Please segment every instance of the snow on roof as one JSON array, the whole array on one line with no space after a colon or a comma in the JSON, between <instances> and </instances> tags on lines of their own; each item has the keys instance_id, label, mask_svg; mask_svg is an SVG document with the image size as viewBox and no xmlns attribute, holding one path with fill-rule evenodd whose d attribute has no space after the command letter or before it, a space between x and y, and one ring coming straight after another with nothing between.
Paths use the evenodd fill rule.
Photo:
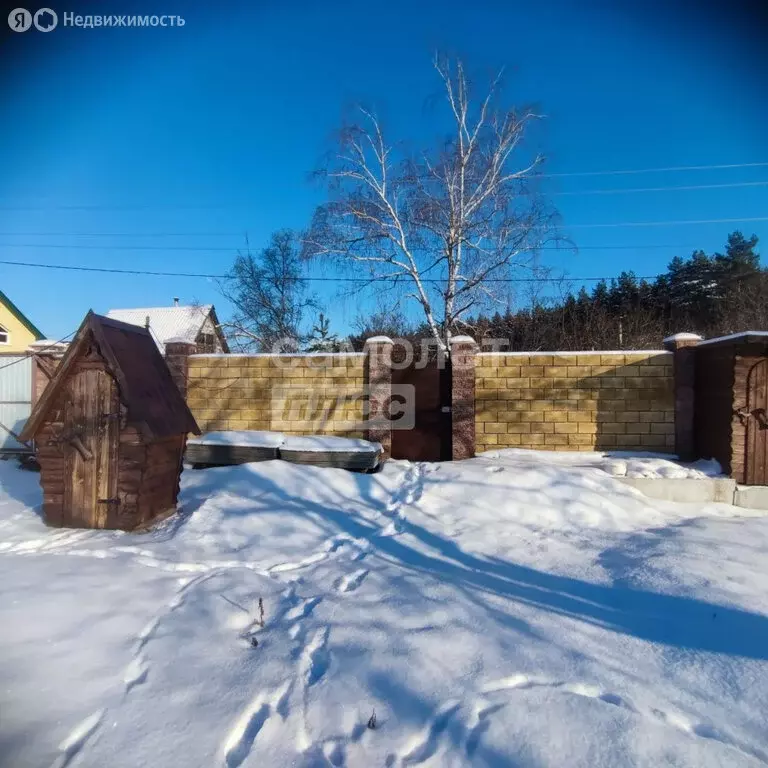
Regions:
<instances>
[{"instance_id":1,"label":"snow on roof","mask_svg":"<svg viewBox=\"0 0 768 768\"><path fill-rule=\"evenodd\" d=\"M700 346L748 337L768 337L768 331L745 331L743 332L737 333L710 339L700 342L698 346Z\"/></svg>"},{"instance_id":2,"label":"snow on roof","mask_svg":"<svg viewBox=\"0 0 768 768\"><path fill-rule=\"evenodd\" d=\"M162 353L167 341L185 341L194 343L206 319L209 315L213 307L209 304L194 306L178 306L147 308L119 309L108 310L107 317L130 324L144 327L148 316L151 333Z\"/></svg>"}]
</instances>

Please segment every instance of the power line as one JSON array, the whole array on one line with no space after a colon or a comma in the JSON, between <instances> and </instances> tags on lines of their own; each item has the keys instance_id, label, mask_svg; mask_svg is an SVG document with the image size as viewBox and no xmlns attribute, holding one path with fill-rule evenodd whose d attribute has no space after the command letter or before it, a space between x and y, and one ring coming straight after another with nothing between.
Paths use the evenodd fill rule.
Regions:
<instances>
[{"instance_id":1,"label":"power line","mask_svg":"<svg viewBox=\"0 0 768 768\"><path fill-rule=\"evenodd\" d=\"M103 233L81 232L0 232L0 236L11 237L73 237L146 238L179 237L191 238L204 237L242 237L244 232L237 233L215 232L175 232L130 233L124 232ZM768 221L768 216L762 217L741 217L710 219L607 223L592 223L564 225L562 229L581 228L627 227L697 225L715 223L743 223ZM660 245L652 247L697 247L676 245L664 246ZM17 244L7 244L1 247L17 247ZM218 248L201 247L207 250L218 250ZM238 250L237 245L232 248L227 250ZM54 247L49 245L42 245L38 247ZM151 246L155 249L163 246Z\"/></svg>"},{"instance_id":2,"label":"power line","mask_svg":"<svg viewBox=\"0 0 768 768\"><path fill-rule=\"evenodd\" d=\"M756 222L768 221L768 217L747 217L743 218L734 218L687 220L636 222L605 223L591 224L571 224L563 229L576 228L604 228L627 227L666 226L698 225L716 223L733 223Z\"/></svg>"},{"instance_id":3,"label":"power line","mask_svg":"<svg viewBox=\"0 0 768 768\"><path fill-rule=\"evenodd\" d=\"M210 210L233 209L251 206L246 202L228 202L224 203L175 204L161 205L156 203L124 204L107 205L103 204L25 205L0 206L0 211L47 211L52 210L81 211L123 211L166 210ZM768 180L710 184L688 185L674 185L620 189L554 191L547 193L553 196L568 196L641 193L747 187L758 187L768 185ZM720 168L757 167L768 166L768 163L753 163L753 164L722 166L697 166L669 168L590 172L543 174L538 178L575 177L633 174L667 171L702 170L708 168Z\"/></svg>"},{"instance_id":4,"label":"power line","mask_svg":"<svg viewBox=\"0 0 768 768\"><path fill-rule=\"evenodd\" d=\"M125 274L149 276L180 277L218 279L230 279L228 274L168 272L67 265L59 265L16 261L0 260L0 264L45 269L104 273L111 274ZM618 279L615 276L546 278L541 277L521 278L487 278L484 282L518 283L559 282L563 280L587 282ZM359 278L341 277L301 277L292 279L303 282L366 283L396 280L405 276L399 276L363 277ZM445 282L437 278L424 278L421 282L440 283ZM637 280L648 280L655 279L658 275L636 276ZM288 280L293 278L284 278Z\"/></svg>"},{"instance_id":5,"label":"power line","mask_svg":"<svg viewBox=\"0 0 768 768\"><path fill-rule=\"evenodd\" d=\"M71 250L89 250L108 251L112 250L135 251L151 251L204 252L236 253L239 249L235 247L178 246L138 245L109 245L46 243L0 243L0 249L10 248L64 249ZM561 246L542 246L534 250L540 251L599 250L644 250L667 249L697 249L698 245L679 245L667 244L635 245L625 244L623 245L580 246L565 245Z\"/></svg>"},{"instance_id":6,"label":"power line","mask_svg":"<svg viewBox=\"0 0 768 768\"><path fill-rule=\"evenodd\" d=\"M617 189L581 190L577 191L556 191L548 193L553 196L603 195L637 193L657 192L727 188L768 186L768 181L754 181L752 182L743 182L712 184L669 186L637 188Z\"/></svg>"},{"instance_id":7,"label":"power line","mask_svg":"<svg viewBox=\"0 0 768 768\"><path fill-rule=\"evenodd\" d=\"M600 171L589 171L541 174L543 178L566 177L587 177L596 176L629 175L652 173L729 169L755 167L764 167L768 166L768 162L750 162L752 163L723 164L688 166L678 166L637 169L608 170Z\"/></svg>"},{"instance_id":8,"label":"power line","mask_svg":"<svg viewBox=\"0 0 768 768\"><path fill-rule=\"evenodd\" d=\"M103 233L81 232L0 232L1 236L26 237L48 236L65 237L130 237L147 238L170 237L242 237L247 233L243 231L241 232L177 232L133 233Z\"/></svg>"}]
</instances>

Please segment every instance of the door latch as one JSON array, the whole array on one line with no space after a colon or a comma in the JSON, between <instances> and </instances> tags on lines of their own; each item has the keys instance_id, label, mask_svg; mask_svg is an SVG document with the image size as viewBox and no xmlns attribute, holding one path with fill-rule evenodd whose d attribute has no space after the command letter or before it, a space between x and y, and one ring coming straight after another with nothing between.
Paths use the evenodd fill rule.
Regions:
<instances>
[{"instance_id":1,"label":"door latch","mask_svg":"<svg viewBox=\"0 0 768 768\"><path fill-rule=\"evenodd\" d=\"M733 415L738 416L741 426L746 426L748 420L751 415L746 407L741 407L741 408L733 410Z\"/></svg>"}]
</instances>

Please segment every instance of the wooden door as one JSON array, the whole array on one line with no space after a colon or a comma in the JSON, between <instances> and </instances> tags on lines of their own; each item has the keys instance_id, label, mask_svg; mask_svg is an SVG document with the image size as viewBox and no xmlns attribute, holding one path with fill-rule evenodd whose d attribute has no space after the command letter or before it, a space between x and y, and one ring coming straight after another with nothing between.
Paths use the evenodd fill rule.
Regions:
<instances>
[{"instance_id":1,"label":"wooden door","mask_svg":"<svg viewBox=\"0 0 768 768\"><path fill-rule=\"evenodd\" d=\"M764 359L753 366L749 372L747 382L747 393L746 446L745 483L749 485L768 485L768 360Z\"/></svg>"},{"instance_id":2,"label":"wooden door","mask_svg":"<svg viewBox=\"0 0 768 768\"><path fill-rule=\"evenodd\" d=\"M67 526L97 528L111 527L110 513L114 514L117 492L117 457L119 421L118 415L119 407L116 385L111 375L101 366L82 364L70 379L65 409L64 426L66 463L63 525Z\"/></svg>"}]
</instances>

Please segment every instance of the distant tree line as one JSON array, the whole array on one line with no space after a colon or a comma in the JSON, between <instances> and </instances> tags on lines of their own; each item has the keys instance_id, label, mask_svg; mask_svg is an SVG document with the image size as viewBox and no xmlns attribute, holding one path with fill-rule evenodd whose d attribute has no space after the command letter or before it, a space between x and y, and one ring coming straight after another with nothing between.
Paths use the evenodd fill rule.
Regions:
<instances>
[{"instance_id":1,"label":"distant tree line","mask_svg":"<svg viewBox=\"0 0 768 768\"><path fill-rule=\"evenodd\" d=\"M544 298L535 290L523 306L454 322L450 333L468 333L486 347L525 351L659 348L662 338L680 331L695 332L707 338L748 330L768 330L768 271L760 266L757 235L747 238L738 230L728 236L724 252L709 255L698 249L688 258L674 257L665 272L652 281L637 278L632 272L623 272L614 280L598 282L591 290L565 291L561 299ZM256 260L249 254L237 258L239 294L228 294L244 315L224 326L241 349L247 347L270 351L308 350L315 351L362 350L366 339L377 334L412 340L435 339L428 324L410 321L399 309L379 309L369 314L360 313L354 324L355 330L345 340L331 331L332 320L322 312L308 334L298 332L301 316L320 309L315 299L307 294L293 234L282 231ZM272 347L278 339L289 339L289 346Z\"/></svg>"},{"instance_id":2,"label":"distant tree line","mask_svg":"<svg viewBox=\"0 0 768 768\"><path fill-rule=\"evenodd\" d=\"M768 329L768 271L761 268L757 250L758 238L754 235L747 239L738 231L729 235L724 253L707 254L697 249L688 259L675 256L665 272L652 281L640 280L631 272L624 272L615 280L598 282L590 292L584 288L560 301L534 301L527 307L470 319L465 325L477 339L503 339L506 348L518 350L632 349L657 348L664 337L680 331L694 332L709 338L745 330Z\"/></svg>"}]
</instances>

